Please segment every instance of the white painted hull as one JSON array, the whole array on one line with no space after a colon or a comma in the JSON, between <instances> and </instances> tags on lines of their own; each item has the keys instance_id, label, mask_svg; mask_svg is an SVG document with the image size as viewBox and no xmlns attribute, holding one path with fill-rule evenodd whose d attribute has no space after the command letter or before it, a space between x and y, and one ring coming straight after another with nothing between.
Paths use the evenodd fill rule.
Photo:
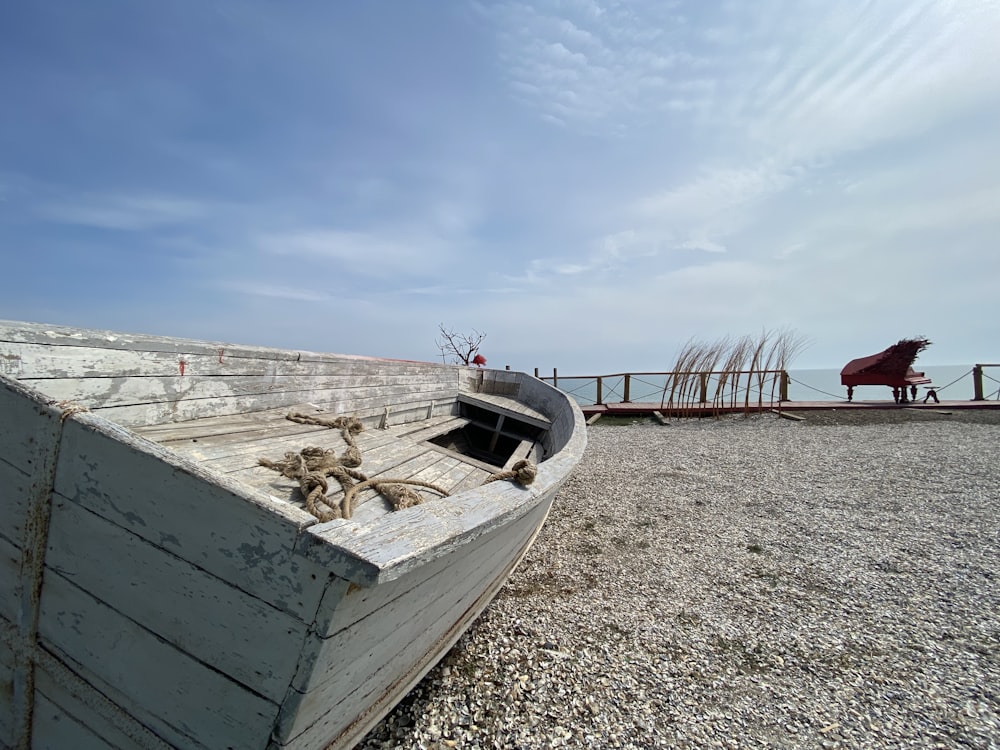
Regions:
<instances>
[{"instance_id":1,"label":"white painted hull","mask_svg":"<svg viewBox=\"0 0 1000 750\"><path fill-rule=\"evenodd\" d=\"M585 438L580 410L561 393L523 374L253 348L0 322L0 507L7 522L0 530L0 747L351 748L440 659L489 603L537 534L560 485L582 455ZM371 427L362 446L372 471L401 472L453 483L453 494L393 514L373 500L351 517L322 523L287 499L298 491L255 465L254 450L276 455L307 440L331 439L330 433L287 424L283 411L305 401L322 413L359 415ZM543 456L535 483L526 489L504 480L473 489L481 469L464 463L425 438L465 419L463 402L500 417L495 432L523 429Z\"/></svg>"}]
</instances>

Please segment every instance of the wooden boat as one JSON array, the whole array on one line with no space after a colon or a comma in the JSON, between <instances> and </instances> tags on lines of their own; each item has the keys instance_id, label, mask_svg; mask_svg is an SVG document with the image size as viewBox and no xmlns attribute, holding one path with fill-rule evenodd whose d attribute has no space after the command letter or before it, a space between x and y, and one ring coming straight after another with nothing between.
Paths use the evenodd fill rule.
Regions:
<instances>
[{"instance_id":1,"label":"wooden boat","mask_svg":"<svg viewBox=\"0 0 1000 750\"><path fill-rule=\"evenodd\" d=\"M586 440L582 413L565 394L526 374L435 364L282 350L0 321L0 713L0 746L98 748L350 748L415 685L481 613L526 551L545 519L557 489L580 459ZM423 503L394 511L381 493L361 492L349 517L322 521L304 508L300 482L259 464L315 446L344 457L352 436L363 459L357 470L370 478L408 479L439 485L449 496L418 488ZM484 480L525 458L538 465L533 484ZM366 429L358 433L287 419L290 412L321 419L356 416ZM334 514L345 492L331 480L323 513Z\"/></svg>"}]
</instances>

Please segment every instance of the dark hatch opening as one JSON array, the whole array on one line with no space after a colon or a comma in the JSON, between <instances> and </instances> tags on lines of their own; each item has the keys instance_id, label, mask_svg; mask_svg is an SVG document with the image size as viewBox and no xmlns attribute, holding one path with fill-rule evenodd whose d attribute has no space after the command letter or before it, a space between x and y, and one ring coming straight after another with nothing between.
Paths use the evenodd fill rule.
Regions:
<instances>
[{"instance_id":1,"label":"dark hatch opening","mask_svg":"<svg viewBox=\"0 0 1000 750\"><path fill-rule=\"evenodd\" d=\"M461 415L469 420L468 424L460 428L431 439L430 442L441 447L485 462L498 467L504 466L524 440L535 442L545 431L541 428L524 422L512 417L496 413L472 404L461 404Z\"/></svg>"}]
</instances>

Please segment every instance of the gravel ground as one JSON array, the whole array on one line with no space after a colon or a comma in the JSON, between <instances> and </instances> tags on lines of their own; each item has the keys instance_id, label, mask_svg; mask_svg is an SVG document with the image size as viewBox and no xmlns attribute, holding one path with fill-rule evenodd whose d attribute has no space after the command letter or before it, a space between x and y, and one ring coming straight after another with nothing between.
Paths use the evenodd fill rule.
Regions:
<instances>
[{"instance_id":1,"label":"gravel ground","mask_svg":"<svg viewBox=\"0 0 1000 750\"><path fill-rule=\"evenodd\" d=\"M543 532L500 596L450 653L362 743L362 748L902 748L1000 748L1000 412L937 412L902 409L879 412L809 412L801 423L772 416L592 426L585 458L560 495Z\"/></svg>"}]
</instances>

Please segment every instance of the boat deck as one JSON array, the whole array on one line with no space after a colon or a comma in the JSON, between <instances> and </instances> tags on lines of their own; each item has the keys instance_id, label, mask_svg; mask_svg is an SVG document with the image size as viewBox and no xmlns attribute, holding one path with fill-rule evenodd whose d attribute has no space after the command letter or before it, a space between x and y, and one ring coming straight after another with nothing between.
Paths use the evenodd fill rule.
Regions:
<instances>
[{"instance_id":1,"label":"boat deck","mask_svg":"<svg viewBox=\"0 0 1000 750\"><path fill-rule=\"evenodd\" d=\"M339 429L296 423L285 418L288 413L297 412L328 418L334 416L319 412L308 403L298 406L237 415L205 418L180 423L164 424L134 429L137 433L213 471L262 491L281 501L305 507L297 482L258 464L258 458L281 460L286 452L297 452L310 445L333 450L339 455L348 447ZM370 478L412 479L435 484L453 494L478 486L500 468L433 444L429 440L464 426L469 420L458 416L443 415L383 428L366 429L354 437L362 456L362 464L358 469ZM389 503L371 490L359 496L353 518L362 524L390 511ZM329 499L336 503L343 494L332 480Z\"/></svg>"}]
</instances>

